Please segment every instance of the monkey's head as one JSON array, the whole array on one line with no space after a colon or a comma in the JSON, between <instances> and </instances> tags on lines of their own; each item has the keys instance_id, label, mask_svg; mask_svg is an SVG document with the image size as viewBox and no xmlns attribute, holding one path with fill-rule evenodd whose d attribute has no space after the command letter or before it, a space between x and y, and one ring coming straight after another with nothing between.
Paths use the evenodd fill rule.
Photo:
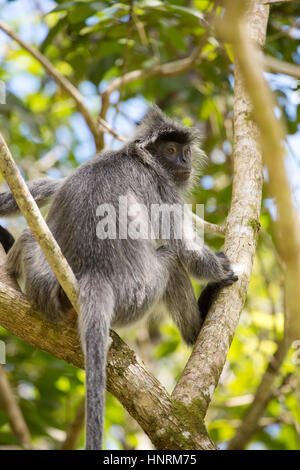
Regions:
<instances>
[{"instance_id":1,"label":"monkey's head","mask_svg":"<svg viewBox=\"0 0 300 470\"><path fill-rule=\"evenodd\" d=\"M183 125L176 121L172 120L165 116L157 106L153 106L148 112L139 125L137 129L134 141L137 146L147 151L158 162L165 168L173 181L177 184L184 185L190 181L194 166L195 160L195 156L199 154L199 139L198 134L195 129Z\"/></svg>"}]
</instances>

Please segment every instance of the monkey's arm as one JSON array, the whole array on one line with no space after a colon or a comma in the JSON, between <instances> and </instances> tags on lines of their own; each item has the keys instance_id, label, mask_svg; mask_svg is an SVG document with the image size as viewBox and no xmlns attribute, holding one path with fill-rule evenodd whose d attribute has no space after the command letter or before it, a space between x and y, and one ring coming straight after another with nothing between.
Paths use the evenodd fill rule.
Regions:
<instances>
[{"instance_id":1,"label":"monkey's arm","mask_svg":"<svg viewBox=\"0 0 300 470\"><path fill-rule=\"evenodd\" d=\"M217 282L222 281L230 281L235 282L238 278L231 268L230 261L224 253L215 253L206 246L197 241L190 242L183 239L177 243L177 252L190 275L196 277L197 279Z\"/></svg>"},{"instance_id":2,"label":"monkey's arm","mask_svg":"<svg viewBox=\"0 0 300 470\"><path fill-rule=\"evenodd\" d=\"M64 179L39 178L28 183L28 188L31 194L37 203L40 208L48 204L54 195L60 188L66 179ZM0 217L4 217L18 215L20 211L15 201L11 192L8 191L0 193Z\"/></svg>"}]
</instances>

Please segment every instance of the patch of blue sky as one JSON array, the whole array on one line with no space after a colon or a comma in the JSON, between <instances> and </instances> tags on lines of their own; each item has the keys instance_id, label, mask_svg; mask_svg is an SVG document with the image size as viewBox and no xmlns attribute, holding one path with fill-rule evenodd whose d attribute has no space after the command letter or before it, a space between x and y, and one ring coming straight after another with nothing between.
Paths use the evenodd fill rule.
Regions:
<instances>
[{"instance_id":1,"label":"patch of blue sky","mask_svg":"<svg viewBox=\"0 0 300 470\"><path fill-rule=\"evenodd\" d=\"M37 15L34 2L31 0L17 0L13 2L9 2L5 0L0 0L0 8L2 20L9 23L19 24L20 28L18 32L22 39L31 43L40 44L44 39L48 33L48 29L46 23L41 21L36 21L34 20ZM51 11L57 4L51 0L44 0L39 3L42 15ZM27 20L23 21L25 17ZM34 28L32 24L32 23L34 23Z\"/></svg>"},{"instance_id":2,"label":"patch of blue sky","mask_svg":"<svg viewBox=\"0 0 300 470\"><path fill-rule=\"evenodd\" d=\"M125 137L130 137L134 132L136 127L136 123L140 121L145 114L150 104L141 96L137 96L139 97L132 98L124 102L121 102L119 106L120 111L116 116L116 110L112 107L109 108L107 114L107 122L112 126L113 126L117 133ZM105 135L105 142L108 147L114 149L119 149L123 144L109 135Z\"/></svg>"},{"instance_id":3,"label":"patch of blue sky","mask_svg":"<svg viewBox=\"0 0 300 470\"><path fill-rule=\"evenodd\" d=\"M138 97L131 98L124 102L120 103L120 109L127 115L135 122L139 122L145 114L149 106L149 104L146 99L142 96L136 96Z\"/></svg>"},{"instance_id":4,"label":"patch of blue sky","mask_svg":"<svg viewBox=\"0 0 300 470\"><path fill-rule=\"evenodd\" d=\"M251 443L248 447L247 450L267 450L267 446L264 444L260 442L255 442Z\"/></svg>"},{"instance_id":5,"label":"patch of blue sky","mask_svg":"<svg viewBox=\"0 0 300 470\"><path fill-rule=\"evenodd\" d=\"M209 175L206 175L201 178L201 184L204 189L209 190L213 188L214 186L214 181L213 177Z\"/></svg>"},{"instance_id":6,"label":"patch of blue sky","mask_svg":"<svg viewBox=\"0 0 300 470\"><path fill-rule=\"evenodd\" d=\"M40 78L31 74L27 72L20 72L9 79L7 83L7 88L10 92L18 97L18 98L23 99L28 95L36 92L40 89L41 83Z\"/></svg>"},{"instance_id":7,"label":"patch of blue sky","mask_svg":"<svg viewBox=\"0 0 300 470\"><path fill-rule=\"evenodd\" d=\"M47 176L51 178L58 179L60 179L62 177L61 170L57 168L54 167L50 169L47 172Z\"/></svg>"},{"instance_id":8,"label":"patch of blue sky","mask_svg":"<svg viewBox=\"0 0 300 470\"><path fill-rule=\"evenodd\" d=\"M87 26L93 26L97 24L98 22L99 24L99 16L95 15L93 16L92 16L86 19L85 22Z\"/></svg>"},{"instance_id":9,"label":"patch of blue sky","mask_svg":"<svg viewBox=\"0 0 300 470\"><path fill-rule=\"evenodd\" d=\"M56 129L55 133L58 144L60 144L64 145L69 148L71 147L73 139L72 133L70 129L66 126L65 125L61 125Z\"/></svg>"},{"instance_id":10,"label":"patch of blue sky","mask_svg":"<svg viewBox=\"0 0 300 470\"><path fill-rule=\"evenodd\" d=\"M277 218L277 208L276 203L274 198L264 198L263 203L263 204L268 210L273 221L274 219L274 222Z\"/></svg>"},{"instance_id":11,"label":"patch of blue sky","mask_svg":"<svg viewBox=\"0 0 300 470\"><path fill-rule=\"evenodd\" d=\"M16 0L12 2L5 0L0 0L1 16L4 22L9 20L18 21L24 17L24 15L34 12L36 9L36 4L31 0ZM41 2L39 2L39 6L43 15L48 13L57 6L56 2L52 0L44 0Z\"/></svg>"},{"instance_id":12,"label":"patch of blue sky","mask_svg":"<svg viewBox=\"0 0 300 470\"><path fill-rule=\"evenodd\" d=\"M79 164L82 163L93 156L95 154L96 150L94 139L83 117L78 113L74 113L70 119L70 123L73 131L73 135L75 135L78 143L74 149L74 153L75 157Z\"/></svg>"}]
</instances>

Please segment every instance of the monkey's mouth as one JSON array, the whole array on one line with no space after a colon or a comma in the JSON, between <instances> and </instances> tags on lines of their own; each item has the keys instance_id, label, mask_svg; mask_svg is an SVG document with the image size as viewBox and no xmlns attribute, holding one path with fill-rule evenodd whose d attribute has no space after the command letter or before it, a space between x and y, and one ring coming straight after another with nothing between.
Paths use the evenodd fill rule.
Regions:
<instances>
[{"instance_id":1,"label":"monkey's mouth","mask_svg":"<svg viewBox=\"0 0 300 470\"><path fill-rule=\"evenodd\" d=\"M191 170L178 170L176 173L177 180L178 179L184 181L188 180L191 174Z\"/></svg>"}]
</instances>

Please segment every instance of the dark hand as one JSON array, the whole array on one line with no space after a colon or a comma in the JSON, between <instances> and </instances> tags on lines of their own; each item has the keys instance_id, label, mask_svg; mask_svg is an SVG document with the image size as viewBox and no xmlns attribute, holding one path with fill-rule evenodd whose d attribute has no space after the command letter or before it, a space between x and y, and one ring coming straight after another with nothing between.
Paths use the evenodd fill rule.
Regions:
<instances>
[{"instance_id":1,"label":"dark hand","mask_svg":"<svg viewBox=\"0 0 300 470\"><path fill-rule=\"evenodd\" d=\"M219 259L221 261L222 267L224 271L224 278L221 282L222 287L229 286L231 285L238 280L238 277L234 272L231 267L230 261L229 260L227 256L222 252L220 252L216 253L216 255Z\"/></svg>"}]
</instances>

